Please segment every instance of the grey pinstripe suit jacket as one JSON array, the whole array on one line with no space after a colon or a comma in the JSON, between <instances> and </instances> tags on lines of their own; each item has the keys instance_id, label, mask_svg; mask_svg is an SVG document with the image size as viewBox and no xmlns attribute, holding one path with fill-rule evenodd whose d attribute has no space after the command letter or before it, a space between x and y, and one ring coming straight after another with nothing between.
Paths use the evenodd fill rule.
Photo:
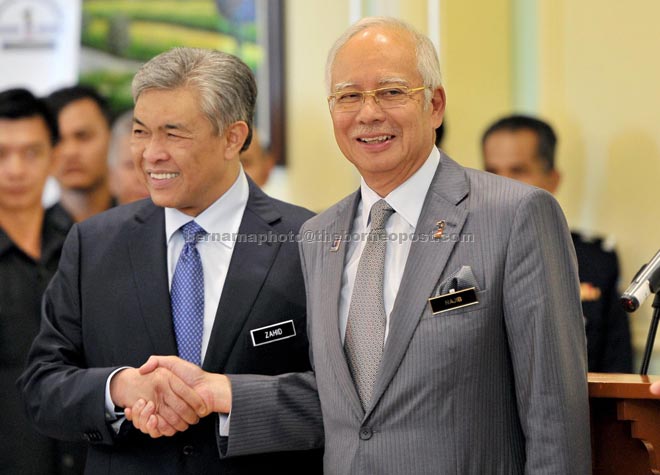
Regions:
<instances>
[{"instance_id":1,"label":"grey pinstripe suit jacket","mask_svg":"<svg viewBox=\"0 0 660 475\"><path fill-rule=\"evenodd\" d=\"M284 375L279 377L231 376L233 396L230 436L220 456L325 446L324 471L329 474L590 474L590 450L585 335L580 303L575 255L563 213L552 196L536 188L461 166L443 154L423 207L417 227L418 236L432 234L439 219L446 220L445 239L413 242L390 320L390 330L371 405L363 412L344 356L338 328L338 303L346 246L332 253L332 235L349 232L359 198L359 191L305 224L302 229L331 237L325 242L302 242L301 251L307 288L308 328L314 373ZM433 315L428 302L439 283L466 264L471 267L479 287L477 305Z\"/></svg>"}]
</instances>

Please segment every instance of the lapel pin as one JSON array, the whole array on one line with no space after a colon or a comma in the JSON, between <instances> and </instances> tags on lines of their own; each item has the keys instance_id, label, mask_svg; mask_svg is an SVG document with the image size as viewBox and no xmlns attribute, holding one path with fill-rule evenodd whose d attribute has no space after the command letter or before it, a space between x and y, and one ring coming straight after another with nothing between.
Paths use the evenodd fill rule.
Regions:
<instances>
[{"instance_id":1,"label":"lapel pin","mask_svg":"<svg viewBox=\"0 0 660 475\"><path fill-rule=\"evenodd\" d=\"M442 238L446 224L445 220L441 220L436 223L437 228L434 233L433 236L434 239L438 239Z\"/></svg>"},{"instance_id":2,"label":"lapel pin","mask_svg":"<svg viewBox=\"0 0 660 475\"><path fill-rule=\"evenodd\" d=\"M336 252L339 250L341 242L341 237L336 237L333 241L330 250L330 252Z\"/></svg>"}]
</instances>

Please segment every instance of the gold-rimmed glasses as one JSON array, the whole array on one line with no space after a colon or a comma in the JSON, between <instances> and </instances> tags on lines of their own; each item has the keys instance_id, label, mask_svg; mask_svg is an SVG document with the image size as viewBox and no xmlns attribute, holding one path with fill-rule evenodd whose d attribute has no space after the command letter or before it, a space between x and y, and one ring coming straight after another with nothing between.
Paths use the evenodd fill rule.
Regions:
<instances>
[{"instance_id":1,"label":"gold-rimmed glasses","mask_svg":"<svg viewBox=\"0 0 660 475\"><path fill-rule=\"evenodd\" d=\"M411 88L404 86L390 86L372 90L362 91L349 90L337 92L328 96L327 98L331 112L354 112L360 109L364 103L367 96L372 96L377 104L384 109L398 107L406 103L412 94L426 89L426 86Z\"/></svg>"}]
</instances>

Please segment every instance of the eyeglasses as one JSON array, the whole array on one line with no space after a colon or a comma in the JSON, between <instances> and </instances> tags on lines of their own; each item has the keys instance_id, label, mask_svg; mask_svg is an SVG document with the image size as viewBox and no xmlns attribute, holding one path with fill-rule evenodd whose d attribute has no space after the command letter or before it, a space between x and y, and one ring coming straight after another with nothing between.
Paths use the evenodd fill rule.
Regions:
<instances>
[{"instance_id":1,"label":"eyeglasses","mask_svg":"<svg viewBox=\"0 0 660 475\"><path fill-rule=\"evenodd\" d=\"M395 87L386 87L373 90L363 91L343 91L332 94L327 97L329 105L331 111L342 112L354 112L359 110L365 102L367 96L372 96L377 104L384 109L399 107L407 102L412 94L426 89L426 85L414 88L409 88L405 86L397 86Z\"/></svg>"}]
</instances>

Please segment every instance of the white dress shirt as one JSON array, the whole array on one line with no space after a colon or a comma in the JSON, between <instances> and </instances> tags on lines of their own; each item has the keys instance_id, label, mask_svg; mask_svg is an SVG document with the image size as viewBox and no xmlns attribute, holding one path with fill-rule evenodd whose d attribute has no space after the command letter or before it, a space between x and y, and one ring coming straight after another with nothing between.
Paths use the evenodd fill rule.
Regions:
<instances>
[{"instance_id":1,"label":"white dress shirt","mask_svg":"<svg viewBox=\"0 0 660 475\"><path fill-rule=\"evenodd\" d=\"M434 146L426 161L409 179L392 191L384 198L395 211L386 223L385 229L389 236L396 235L396 239L388 241L385 253L384 276L384 302L386 317L385 342L388 336L390 316L399 288L411 245L411 237L415 230L430 185L439 163L440 157L439 151ZM345 335L351 298L359 261L366 242L366 236L370 230L369 216L371 207L382 198L361 179L361 199L351 229L351 235L359 234L363 238L350 240L348 244L341 289L339 305L339 321L342 343Z\"/></svg>"},{"instance_id":2,"label":"white dress shirt","mask_svg":"<svg viewBox=\"0 0 660 475\"><path fill-rule=\"evenodd\" d=\"M227 191L204 211L194 218L172 208L165 208L165 235L167 246L167 258L168 280L170 287L178 259L184 244L184 239L180 227L193 220L208 233L206 239L198 241L196 245L202 262L204 278L204 319L201 360L204 360L225 280L233 252L235 241L247 203L249 194L249 186L242 167L238 177ZM122 367L114 371L107 379L105 395L106 416L110 421L124 414L114 412L115 406L110 396L110 380ZM117 432L122 421L123 417L112 424ZM221 417L221 428L223 420Z\"/></svg>"}]
</instances>

